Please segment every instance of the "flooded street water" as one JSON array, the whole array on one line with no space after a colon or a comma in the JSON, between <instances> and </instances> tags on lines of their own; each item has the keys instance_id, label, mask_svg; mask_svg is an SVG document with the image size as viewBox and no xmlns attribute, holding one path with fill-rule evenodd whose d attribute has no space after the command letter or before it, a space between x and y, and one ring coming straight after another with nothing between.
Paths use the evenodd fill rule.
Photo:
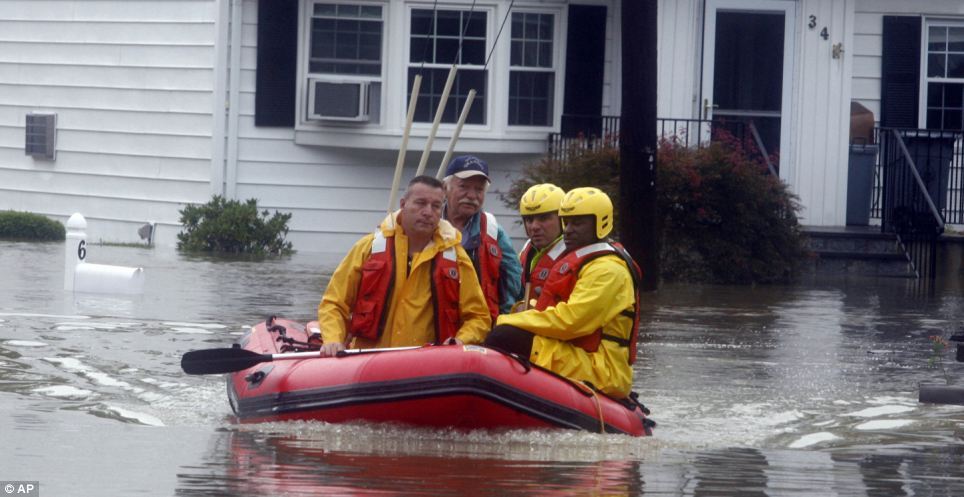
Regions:
<instances>
[{"instance_id":1,"label":"flooded street water","mask_svg":"<svg viewBox=\"0 0 964 497\"><path fill-rule=\"evenodd\" d=\"M273 314L303 321L311 318L339 254L300 253L286 260L258 262L191 258L163 249L91 246L89 262L145 267L145 293L135 298L63 292L63 244L0 243L0 480L39 480L42 496L153 495L866 495L878 496L964 495L964 407L918 404L918 382L944 380L940 370L929 368L930 335L955 333L963 324L964 296L956 287L925 294L901 279L815 280L788 287L667 286L646 298L635 389L659 424L652 439L562 431L450 432L364 424L284 423L238 425L233 422L222 376L184 376L179 367L180 356L189 350L228 346L251 325ZM951 378L960 378L964 370L948 351L944 363Z\"/></svg>"}]
</instances>

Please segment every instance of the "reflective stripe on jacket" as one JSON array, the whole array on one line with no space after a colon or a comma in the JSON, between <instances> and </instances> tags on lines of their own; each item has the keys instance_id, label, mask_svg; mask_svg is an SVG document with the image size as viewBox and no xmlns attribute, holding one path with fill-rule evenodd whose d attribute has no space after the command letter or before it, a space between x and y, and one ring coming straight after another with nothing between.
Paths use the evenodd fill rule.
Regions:
<instances>
[{"instance_id":1,"label":"reflective stripe on jacket","mask_svg":"<svg viewBox=\"0 0 964 497\"><path fill-rule=\"evenodd\" d=\"M503 254L498 242L498 236L499 226L495 216L484 211L480 219L480 243L476 255L475 267L477 268L479 281L490 312L490 317L494 322L500 311L500 270Z\"/></svg>"},{"instance_id":2,"label":"reflective stripe on jacket","mask_svg":"<svg viewBox=\"0 0 964 497\"><path fill-rule=\"evenodd\" d=\"M390 301L395 272L394 237L385 237L380 230L374 234L370 255L363 265L358 294L352 310L349 327L351 335L371 340L377 340L382 334L387 314L385 310ZM432 264L432 283L431 287L434 310L435 343L437 344L455 336L460 326L459 307L459 276L456 247L451 247L435 254Z\"/></svg>"}]
</instances>

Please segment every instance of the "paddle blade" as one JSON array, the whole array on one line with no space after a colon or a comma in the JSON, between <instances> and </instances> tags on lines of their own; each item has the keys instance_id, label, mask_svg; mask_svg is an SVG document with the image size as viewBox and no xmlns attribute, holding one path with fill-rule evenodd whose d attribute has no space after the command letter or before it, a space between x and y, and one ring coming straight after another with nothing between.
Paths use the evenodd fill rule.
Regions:
<instances>
[{"instance_id":1,"label":"paddle blade","mask_svg":"<svg viewBox=\"0 0 964 497\"><path fill-rule=\"evenodd\" d=\"M182 369L185 373L194 375L230 373L243 370L260 363L272 361L272 354L262 354L239 348L217 348L192 351L187 352L182 356L181 365Z\"/></svg>"}]
</instances>

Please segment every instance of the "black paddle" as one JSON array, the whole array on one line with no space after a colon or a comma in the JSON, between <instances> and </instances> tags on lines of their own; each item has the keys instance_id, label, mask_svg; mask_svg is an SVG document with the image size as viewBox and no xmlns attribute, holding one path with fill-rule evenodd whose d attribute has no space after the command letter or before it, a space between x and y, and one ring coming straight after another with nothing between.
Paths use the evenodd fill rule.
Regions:
<instances>
[{"instance_id":1,"label":"black paddle","mask_svg":"<svg viewBox=\"0 0 964 497\"><path fill-rule=\"evenodd\" d=\"M262 354L239 348L218 348L189 351L182 356L181 365L183 371L188 374L195 375L231 373L249 368L260 363L281 360L320 358L318 351L275 354ZM368 353L384 352L406 350L421 348L420 346L384 348L376 349L348 349L338 352L336 357Z\"/></svg>"}]
</instances>

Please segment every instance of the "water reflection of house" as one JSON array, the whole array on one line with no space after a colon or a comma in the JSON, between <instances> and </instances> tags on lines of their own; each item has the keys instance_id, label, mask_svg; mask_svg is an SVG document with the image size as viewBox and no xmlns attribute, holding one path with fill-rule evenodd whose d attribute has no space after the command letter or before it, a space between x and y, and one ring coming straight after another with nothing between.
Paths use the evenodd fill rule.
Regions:
<instances>
[{"instance_id":1,"label":"water reflection of house","mask_svg":"<svg viewBox=\"0 0 964 497\"><path fill-rule=\"evenodd\" d=\"M208 200L213 192L236 198L258 198L261 206L293 213L290 236L297 248L341 250L377 223L385 209L412 74L424 75L406 176L413 174L449 65L459 53L460 70L429 167L436 168L469 88L479 91L456 151L479 153L492 162L496 190L508 185L508 175L546 151L550 133L603 132L603 117L620 114L621 2L614 0L543 0L493 1L452 0L439 5L427 0L222 0L50 2L0 0L0 196L0 208L35 211L64 219L76 210L86 214L95 238L132 242L144 221L158 222L157 243L173 244L181 206ZM677 119L721 119L754 124L764 146L779 157L778 173L801 198L805 224L842 227L847 213L850 102L854 100L869 108L883 125L961 130L964 86L964 11L959 2L940 0L677 0L659 2L659 116ZM513 227L514 216L492 192L487 205ZM30 115L32 155L24 155L27 115L55 113L56 120ZM44 132L53 131L55 156L46 155Z\"/></svg>"}]
</instances>

